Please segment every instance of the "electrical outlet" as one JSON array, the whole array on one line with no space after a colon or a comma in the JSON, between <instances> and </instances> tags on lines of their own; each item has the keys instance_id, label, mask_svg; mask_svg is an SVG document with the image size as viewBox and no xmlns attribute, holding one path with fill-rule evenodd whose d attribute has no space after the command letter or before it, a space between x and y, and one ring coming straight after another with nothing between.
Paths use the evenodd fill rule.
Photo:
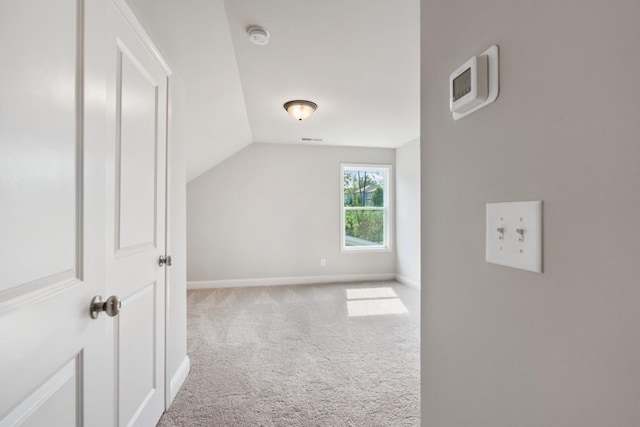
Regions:
<instances>
[{"instance_id":1,"label":"electrical outlet","mask_svg":"<svg viewBox=\"0 0 640 427\"><path fill-rule=\"evenodd\" d=\"M320 261L320 266L324 268L325 266L326 268L326 260L325 258L321 258Z\"/></svg>"}]
</instances>

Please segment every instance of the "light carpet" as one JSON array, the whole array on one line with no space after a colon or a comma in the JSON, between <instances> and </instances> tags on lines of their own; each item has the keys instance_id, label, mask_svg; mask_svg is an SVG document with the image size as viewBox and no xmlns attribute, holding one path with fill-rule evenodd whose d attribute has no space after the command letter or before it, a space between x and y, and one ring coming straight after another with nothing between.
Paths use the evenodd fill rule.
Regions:
<instances>
[{"instance_id":1,"label":"light carpet","mask_svg":"<svg viewBox=\"0 0 640 427\"><path fill-rule=\"evenodd\" d=\"M394 282L354 283L200 290L188 291L188 352L191 359L191 372L172 405L159 422L159 426L417 426L420 422L419 327L419 291Z\"/></svg>"}]
</instances>

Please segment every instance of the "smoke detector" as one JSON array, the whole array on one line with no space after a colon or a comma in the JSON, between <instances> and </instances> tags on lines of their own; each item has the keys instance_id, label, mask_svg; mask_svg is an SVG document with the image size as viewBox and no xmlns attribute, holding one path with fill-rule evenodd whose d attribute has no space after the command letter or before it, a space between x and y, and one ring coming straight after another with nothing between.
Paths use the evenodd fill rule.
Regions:
<instances>
[{"instance_id":1,"label":"smoke detector","mask_svg":"<svg viewBox=\"0 0 640 427\"><path fill-rule=\"evenodd\" d=\"M247 33L251 42L256 45L264 45L268 44L270 36L269 32L265 29L259 26L251 26L247 28Z\"/></svg>"}]
</instances>

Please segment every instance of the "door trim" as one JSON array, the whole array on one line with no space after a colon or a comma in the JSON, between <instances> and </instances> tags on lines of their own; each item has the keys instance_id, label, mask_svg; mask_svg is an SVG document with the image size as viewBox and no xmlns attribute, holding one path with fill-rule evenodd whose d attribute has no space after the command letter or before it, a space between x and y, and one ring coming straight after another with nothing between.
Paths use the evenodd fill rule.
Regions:
<instances>
[{"instance_id":1,"label":"door trim","mask_svg":"<svg viewBox=\"0 0 640 427\"><path fill-rule=\"evenodd\" d=\"M190 371L190 359L187 355L185 357L177 370L175 374L171 379L170 384L170 389L169 404L174 400L178 392L181 388L185 381Z\"/></svg>"},{"instance_id":2,"label":"door trim","mask_svg":"<svg viewBox=\"0 0 640 427\"><path fill-rule=\"evenodd\" d=\"M150 52L152 56L168 77L169 77L174 73L159 51L140 23L135 15L128 5L125 0L111 0L121 14L145 46Z\"/></svg>"}]
</instances>

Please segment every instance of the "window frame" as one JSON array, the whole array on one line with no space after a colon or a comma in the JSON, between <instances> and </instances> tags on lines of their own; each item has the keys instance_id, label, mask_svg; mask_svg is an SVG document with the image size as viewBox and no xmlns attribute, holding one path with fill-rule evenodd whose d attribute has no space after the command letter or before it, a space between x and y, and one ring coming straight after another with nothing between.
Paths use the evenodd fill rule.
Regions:
<instances>
[{"instance_id":1,"label":"window frame","mask_svg":"<svg viewBox=\"0 0 640 427\"><path fill-rule=\"evenodd\" d=\"M388 164L364 163L340 163L340 177L339 181L340 187L340 251L343 253L351 253L392 252L392 246L391 241L392 237L392 214L391 203L392 199L391 194L392 188L392 165ZM383 187L383 207L374 207L370 206L356 207L344 207L344 171L346 170L385 170L385 181ZM352 210L378 210L383 212L383 244L372 246L345 246L345 240L346 236L345 229L345 213Z\"/></svg>"}]
</instances>

